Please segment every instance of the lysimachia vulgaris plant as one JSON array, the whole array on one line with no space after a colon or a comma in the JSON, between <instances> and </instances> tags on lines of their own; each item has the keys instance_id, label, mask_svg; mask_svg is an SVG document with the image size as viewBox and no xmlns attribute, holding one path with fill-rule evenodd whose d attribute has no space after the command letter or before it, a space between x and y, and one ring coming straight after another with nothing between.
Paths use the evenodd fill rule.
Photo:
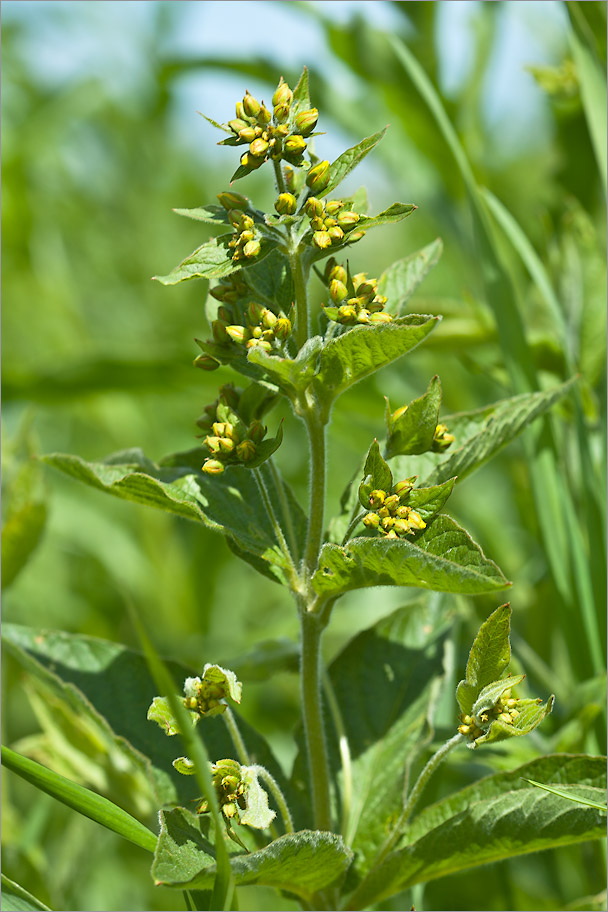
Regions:
<instances>
[{"instance_id":1,"label":"lysimachia vulgaris plant","mask_svg":"<svg viewBox=\"0 0 608 912\"><path fill-rule=\"evenodd\" d=\"M417 206L398 202L376 215L368 214L364 191L340 196L339 184L382 139L384 129L367 137L329 162L314 153L318 111L311 104L306 70L294 88L281 79L268 106L247 92L236 104L236 117L216 126L225 136L221 145L238 148L241 159L216 204L175 211L218 231L169 273L156 279L165 286L197 278L209 282L206 309L209 327L194 363L202 371L222 371L217 396L198 417L198 445L155 463L133 449L94 464L65 454L46 457L48 462L98 489L190 519L223 534L235 556L288 590L298 615L302 721L293 773L287 776L263 738L241 719L236 708L246 696L235 674L205 654L196 673L172 669L184 687L148 683L136 696L145 732L121 732L119 713L110 725L133 745L162 805L153 869L155 882L186 891L188 908L230 909L234 887L253 883L274 887L309 909L365 909L425 881L491 861L601 835L599 811L536 788L529 780L592 791L602 776L593 759L557 754L539 757L532 738L515 772L499 771L417 811L425 785L449 752L460 744L490 757L496 745L530 733L551 710L552 702L527 695L525 677L518 665L510 676L510 607L503 604L482 624L472 646L450 725L436 724L436 711L454 610L450 596L491 594L511 586L497 565L444 509L455 486L561 397L570 385L502 400L477 411L441 416L441 383L437 375L411 403L386 403L385 427L351 468L338 516L326 517L326 436L336 399L353 385L412 352L436 327L440 317L408 311L408 299L442 253L439 239L372 275L359 259L359 243L370 230L409 218ZM352 639L325 669L320 644L337 602L349 592L379 586L408 587L408 603ZM284 428L270 414L277 402L287 402L306 432L309 454L309 503L303 508L278 467ZM263 212L233 185L263 167L275 184L274 211ZM94 707L100 696L81 677L73 683ZM309 298L309 284L319 282L324 304L315 310ZM130 677L130 693L142 676L141 658L131 658L139 670ZM288 666L274 655L266 673ZM170 747L182 740L186 756Z\"/></svg>"}]
</instances>

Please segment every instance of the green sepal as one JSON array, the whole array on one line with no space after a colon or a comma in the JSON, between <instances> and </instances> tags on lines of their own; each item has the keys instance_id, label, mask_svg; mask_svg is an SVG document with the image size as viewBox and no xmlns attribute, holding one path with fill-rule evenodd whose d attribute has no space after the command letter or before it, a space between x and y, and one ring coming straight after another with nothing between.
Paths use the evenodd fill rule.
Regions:
<instances>
[{"instance_id":1,"label":"green sepal","mask_svg":"<svg viewBox=\"0 0 608 912\"><path fill-rule=\"evenodd\" d=\"M392 312L398 312L402 306L411 296L416 288L430 270L438 261L443 250L443 245L441 239L437 239L419 250L395 262L382 273L378 282L378 293L388 298Z\"/></svg>"},{"instance_id":2,"label":"green sepal","mask_svg":"<svg viewBox=\"0 0 608 912\"><path fill-rule=\"evenodd\" d=\"M241 467L252 469L257 468L269 459L274 454L281 444L283 439L283 429L281 420L276 435L272 438L266 438L256 445L256 453L254 458L246 462L241 462L237 464Z\"/></svg>"},{"instance_id":3,"label":"green sepal","mask_svg":"<svg viewBox=\"0 0 608 912\"><path fill-rule=\"evenodd\" d=\"M169 736L173 736L181 733L178 721L171 711L168 699L165 697L155 696L147 712L147 719L150 721L155 721L164 732ZM189 711L193 726L198 722L198 714ZM181 695L178 699L182 699Z\"/></svg>"},{"instance_id":4,"label":"green sepal","mask_svg":"<svg viewBox=\"0 0 608 912\"><path fill-rule=\"evenodd\" d=\"M181 775L196 775L196 768L194 762L187 757L179 757L172 761L173 766Z\"/></svg>"},{"instance_id":5,"label":"green sepal","mask_svg":"<svg viewBox=\"0 0 608 912\"><path fill-rule=\"evenodd\" d=\"M230 227L230 223L227 210L222 206L212 204L204 207L190 208L174 208L172 211L177 214L206 224L219 225L223 227Z\"/></svg>"},{"instance_id":6,"label":"green sepal","mask_svg":"<svg viewBox=\"0 0 608 912\"><path fill-rule=\"evenodd\" d=\"M462 713L470 715L475 701L485 686L499 679L510 663L511 653L509 636L510 626L511 608L508 603L496 609L480 627L472 645L467 662L465 679L459 683L456 692L456 697Z\"/></svg>"},{"instance_id":7,"label":"green sepal","mask_svg":"<svg viewBox=\"0 0 608 912\"><path fill-rule=\"evenodd\" d=\"M318 594L335 598L349 590L384 585L411 586L448 592L475 594L503 589L511 585L494 562L485 557L482 550L456 522L445 514L437 514L414 540L359 537L350 540L345 547L327 543L322 547L318 568L313 577L313 587Z\"/></svg>"},{"instance_id":8,"label":"green sepal","mask_svg":"<svg viewBox=\"0 0 608 912\"><path fill-rule=\"evenodd\" d=\"M393 483L393 478L391 470L381 455L378 441L375 439L369 449L364 468L364 478L359 487L359 500L362 506L366 509L370 509L369 497L372 491L377 490L382 490L387 494L391 494Z\"/></svg>"},{"instance_id":9,"label":"green sepal","mask_svg":"<svg viewBox=\"0 0 608 912\"><path fill-rule=\"evenodd\" d=\"M468 748L474 749L483 743L499 742L514 737L526 735L539 725L542 720L551 712L555 699L553 695L543 704L534 699L526 699L518 701L517 708L519 715L510 723L506 723L499 719L493 720L490 724L487 732L474 740L467 743Z\"/></svg>"},{"instance_id":10,"label":"green sepal","mask_svg":"<svg viewBox=\"0 0 608 912\"><path fill-rule=\"evenodd\" d=\"M441 383L439 378L436 374L430 382L426 392L420 397L410 402L406 410L393 420L388 398L386 402L385 418L387 426L387 435L386 450L387 458L397 455L420 454L431 450L435 430L437 426L441 399Z\"/></svg>"},{"instance_id":11,"label":"green sepal","mask_svg":"<svg viewBox=\"0 0 608 912\"><path fill-rule=\"evenodd\" d=\"M387 128L375 133L364 139L354 146L342 153L334 162L330 164L329 173L329 182L322 192L315 194L319 197L325 196L335 189L341 182L362 160L378 143L383 137Z\"/></svg>"}]
</instances>

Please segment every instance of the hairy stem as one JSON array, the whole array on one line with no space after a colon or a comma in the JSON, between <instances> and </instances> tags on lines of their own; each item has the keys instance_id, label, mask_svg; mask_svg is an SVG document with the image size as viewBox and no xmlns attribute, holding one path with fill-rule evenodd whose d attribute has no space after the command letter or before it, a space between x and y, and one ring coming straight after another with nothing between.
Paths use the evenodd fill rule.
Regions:
<instances>
[{"instance_id":1,"label":"hairy stem","mask_svg":"<svg viewBox=\"0 0 608 912\"><path fill-rule=\"evenodd\" d=\"M367 875L363 879L351 897L346 908L350 910L355 910L359 907L358 901L361 894L365 895L365 889L368 880L393 848L403 833L403 831L426 784L437 768L451 750L463 741L465 736L458 733L443 744L429 760L421 772L409 795L401 813L392 830L374 860Z\"/></svg>"},{"instance_id":2,"label":"hairy stem","mask_svg":"<svg viewBox=\"0 0 608 912\"><path fill-rule=\"evenodd\" d=\"M286 800L280 787L275 779L265 767L258 765L254 765L249 768L255 771L259 778L263 780L267 785L278 807L282 817L286 833L294 833L294 828L293 821Z\"/></svg>"},{"instance_id":3,"label":"hairy stem","mask_svg":"<svg viewBox=\"0 0 608 912\"><path fill-rule=\"evenodd\" d=\"M250 765L250 757L243 739L238 728L235 718L229 706L227 706L225 711L222 715L231 737L240 763L246 765Z\"/></svg>"},{"instance_id":4,"label":"hairy stem","mask_svg":"<svg viewBox=\"0 0 608 912\"><path fill-rule=\"evenodd\" d=\"M304 610L301 613L302 646L301 667L301 683L303 722L306 741L307 756L313 803L314 825L318 830L331 830L329 779L329 770L321 701L322 694L321 681L321 652L320 648L322 627L317 616Z\"/></svg>"},{"instance_id":5,"label":"hairy stem","mask_svg":"<svg viewBox=\"0 0 608 912\"><path fill-rule=\"evenodd\" d=\"M276 161L273 162L274 169L277 188L279 193L286 193L286 188L284 176L280 163Z\"/></svg>"}]
</instances>

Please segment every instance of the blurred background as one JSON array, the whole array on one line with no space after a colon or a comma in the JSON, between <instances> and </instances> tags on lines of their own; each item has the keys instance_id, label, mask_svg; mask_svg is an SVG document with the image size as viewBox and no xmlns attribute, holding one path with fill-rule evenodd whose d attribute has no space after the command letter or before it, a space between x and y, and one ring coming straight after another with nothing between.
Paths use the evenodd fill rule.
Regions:
<instances>
[{"instance_id":1,"label":"blurred background","mask_svg":"<svg viewBox=\"0 0 608 912\"><path fill-rule=\"evenodd\" d=\"M337 510L342 487L382 426L385 394L394 408L422 394L436 372L444 390L442 415L477 408L537 386L548 389L579 373L577 388L542 426L527 433L455 491L449 509L513 581L514 653L527 669L533 694L557 693L556 709L530 749L603 752L605 618L604 427L605 405L605 122L606 4L602 2L302 2L37 2L6 0L2 3L3 520L28 525L27 544L3 566L4 620L104 637L138 648L124 602L133 599L162 653L199 670L206 660L241 668L248 687L243 712L267 737L289 770L299 706L296 675L247 675L244 657L261 640L297 637L296 615L284 591L233 558L223 540L206 530L80 486L35 462L30 456L58 451L95 459L137 445L152 459L195 446L195 419L230 375L227 368L210 375L192 368L196 336L206 333L204 281L167 288L151 283L206 239L205 227L175 216L171 208L200 206L227 188L237 156L198 112L223 123L246 90L268 102L281 74L293 87L304 64L310 69L312 102L321 111L316 153L328 159L389 123L386 139L344 183L344 194L366 184L373 214L398 200L420 207L406 222L372 231L352 252L353 269L376 276L392 262L441 237L445 254L408 305L413 312L443 314L445 320L422 347L340 398L331 427L328 516ZM152 886L143 854L7 775L3 840L6 871L56 909L174 909L182 897ZM601 850L594 844L496 865L472 877L443 878L415 897L416 909L479 908L478 877L482 877L484 909L596 909L605 880ZM9 658L4 663L4 741L119 801L115 760L79 732L80 755L66 745L77 722L48 717L39 692ZM351 636L402 603L409 593L372 590L350 594L338 604L324 647L329 661ZM280 409L270 417L270 428L285 413L287 434L276 461L305 503L307 462L297 421ZM499 604L495 597L462 600L454 641L456 676L462 673L472 630ZM262 208L271 208L275 192L263 168L235 186ZM521 759L515 748L473 770L455 769L451 787ZM293 908L269 891L251 888L240 892L243 909ZM155 815L142 783L130 784L122 804L141 816ZM388 41L399 35L426 75L430 96ZM436 102L445 110L453 135L436 118Z\"/></svg>"}]
</instances>

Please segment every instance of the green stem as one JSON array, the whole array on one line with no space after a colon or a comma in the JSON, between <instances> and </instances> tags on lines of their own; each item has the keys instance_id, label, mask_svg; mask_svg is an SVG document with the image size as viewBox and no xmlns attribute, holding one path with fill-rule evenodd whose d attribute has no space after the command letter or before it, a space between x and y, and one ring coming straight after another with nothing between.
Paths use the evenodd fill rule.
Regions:
<instances>
[{"instance_id":1,"label":"green stem","mask_svg":"<svg viewBox=\"0 0 608 912\"><path fill-rule=\"evenodd\" d=\"M254 765L250 767L267 785L278 807L282 817L286 833L294 833L294 826L290 811L282 791L276 780L265 767L258 765Z\"/></svg>"},{"instance_id":2,"label":"green stem","mask_svg":"<svg viewBox=\"0 0 608 912\"><path fill-rule=\"evenodd\" d=\"M294 563L293 557L275 513L261 473L258 468L254 468L252 471L256 480L260 495L273 528L278 543L290 566L290 572L292 588L297 588L297 570Z\"/></svg>"},{"instance_id":3,"label":"green stem","mask_svg":"<svg viewBox=\"0 0 608 912\"><path fill-rule=\"evenodd\" d=\"M458 733L440 747L427 763L420 774L404 806L400 816L375 858L368 872L352 895L346 908L350 910L356 910L359 906L358 900L362 895L365 901L365 905L369 905L369 897L365 897L365 888L368 881L387 856L403 833L404 829L425 786L432 775L451 750L463 741L465 736Z\"/></svg>"},{"instance_id":4,"label":"green stem","mask_svg":"<svg viewBox=\"0 0 608 912\"><path fill-rule=\"evenodd\" d=\"M329 769L322 712L321 691L321 652L320 648L322 627L317 616L303 610L301 614L302 645L301 674L302 710L308 762L309 776L312 791L314 824L317 829L331 831L329 779Z\"/></svg>"},{"instance_id":5,"label":"green stem","mask_svg":"<svg viewBox=\"0 0 608 912\"><path fill-rule=\"evenodd\" d=\"M307 275L303 265L301 256L298 246L290 250L289 257L291 274L294 287L294 292L296 315L296 341L298 349L301 349L311 334L309 322L309 313L307 291Z\"/></svg>"},{"instance_id":6,"label":"green stem","mask_svg":"<svg viewBox=\"0 0 608 912\"><path fill-rule=\"evenodd\" d=\"M223 714L223 718L227 727L234 745L240 763L244 765L250 765L250 757L244 741L238 728L234 715L228 706Z\"/></svg>"},{"instance_id":7,"label":"green stem","mask_svg":"<svg viewBox=\"0 0 608 912\"><path fill-rule=\"evenodd\" d=\"M326 456L325 425L320 418L317 410L308 408L304 415L304 418L308 432L311 462L309 514L307 536L304 558L303 568L307 584L316 569L323 538L326 471Z\"/></svg>"},{"instance_id":8,"label":"green stem","mask_svg":"<svg viewBox=\"0 0 608 912\"><path fill-rule=\"evenodd\" d=\"M287 190L283 173L280 163L276 161L273 162L274 169L277 188L279 193L285 193Z\"/></svg>"}]
</instances>

